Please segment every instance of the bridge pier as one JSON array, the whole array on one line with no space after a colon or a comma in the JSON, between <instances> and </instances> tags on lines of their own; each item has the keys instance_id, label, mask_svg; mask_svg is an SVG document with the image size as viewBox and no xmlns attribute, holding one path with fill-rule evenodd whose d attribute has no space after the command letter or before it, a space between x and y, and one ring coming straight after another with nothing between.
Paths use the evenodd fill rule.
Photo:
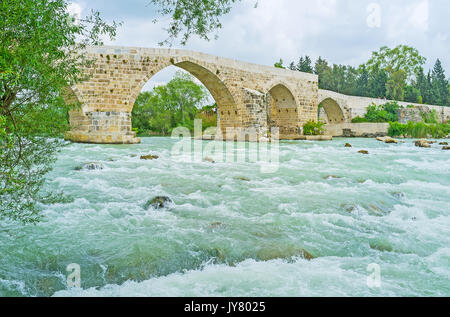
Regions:
<instances>
[{"instance_id":1,"label":"bridge pier","mask_svg":"<svg viewBox=\"0 0 450 317\"><path fill-rule=\"evenodd\" d=\"M72 111L69 113L70 119L71 131L67 132L65 136L65 139L70 141L82 143L113 144L135 144L140 143L140 138L136 138L136 133L132 131L131 118L131 112L115 112L111 111L99 112L92 112Z\"/></svg>"}]
</instances>

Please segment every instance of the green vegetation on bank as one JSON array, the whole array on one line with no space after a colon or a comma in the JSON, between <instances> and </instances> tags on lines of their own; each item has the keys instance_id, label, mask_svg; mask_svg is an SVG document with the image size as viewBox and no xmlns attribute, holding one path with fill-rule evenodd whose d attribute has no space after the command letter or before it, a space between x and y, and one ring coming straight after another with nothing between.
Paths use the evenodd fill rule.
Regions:
<instances>
[{"instance_id":1,"label":"green vegetation on bank","mask_svg":"<svg viewBox=\"0 0 450 317\"><path fill-rule=\"evenodd\" d=\"M132 115L132 123L135 130L141 136L156 135L170 135L173 129L180 127L186 127L193 132L195 119L202 119L202 125L203 129L216 125L217 121L216 106L208 106L200 108L208 99L208 92L205 87L196 83L191 75L181 72L177 72L175 76L168 84L155 87L150 92L144 92L139 95L134 105Z\"/></svg>"},{"instance_id":2,"label":"green vegetation on bank","mask_svg":"<svg viewBox=\"0 0 450 317\"><path fill-rule=\"evenodd\" d=\"M368 107L366 115L363 117L357 117L352 120L352 123L361 123L365 122L378 123L389 123L390 126L388 134L392 137L400 137L400 136L412 138L425 138L429 137L438 138L443 138L448 136L450 132L450 124L446 123L439 123L438 113L434 110L427 113L421 113L421 115L423 122L418 122L398 123L398 115L400 108L397 102L389 102L384 105L376 106L375 104Z\"/></svg>"},{"instance_id":3,"label":"green vegetation on bank","mask_svg":"<svg viewBox=\"0 0 450 317\"><path fill-rule=\"evenodd\" d=\"M392 137L397 137L401 136L411 138L427 138L431 137L436 138L443 138L447 137L450 133L450 124L445 124L437 123L429 124L422 122L409 122L404 124L397 122L390 122L389 135Z\"/></svg>"},{"instance_id":4,"label":"green vegetation on bank","mask_svg":"<svg viewBox=\"0 0 450 317\"><path fill-rule=\"evenodd\" d=\"M334 91L342 94L375 98L385 98L393 100L446 106L450 106L450 84L446 77L441 61L437 59L433 68L426 73L423 68L427 58L420 55L417 49L402 44L392 49L383 46L379 51L372 53L372 57L365 63L356 68L352 66L335 64L331 65L324 59L319 57L313 66L310 56L301 57L297 63L293 62L287 67L292 70L317 74L319 78L319 88ZM284 68L282 59L273 66L280 68Z\"/></svg>"}]
</instances>

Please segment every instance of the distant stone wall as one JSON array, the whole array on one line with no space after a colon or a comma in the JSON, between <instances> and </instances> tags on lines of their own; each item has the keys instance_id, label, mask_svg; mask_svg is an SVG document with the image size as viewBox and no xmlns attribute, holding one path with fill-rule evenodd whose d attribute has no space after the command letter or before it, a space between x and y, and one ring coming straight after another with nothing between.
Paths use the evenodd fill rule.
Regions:
<instances>
[{"instance_id":1,"label":"distant stone wall","mask_svg":"<svg viewBox=\"0 0 450 317\"><path fill-rule=\"evenodd\" d=\"M339 124L329 124L325 125L325 135L337 137L371 137L386 136L388 135L389 125L388 123L343 123Z\"/></svg>"},{"instance_id":2,"label":"distant stone wall","mask_svg":"<svg viewBox=\"0 0 450 317\"><path fill-rule=\"evenodd\" d=\"M388 102L391 102L391 100L363 97L345 95L326 90L319 90L319 104L326 100L330 103L333 103L338 106L341 110L345 119L344 122L351 122L352 119L356 117L364 117L367 112L367 107L373 104L377 105L382 105ZM419 112L424 112L426 113L435 110L438 115L439 122L445 122L450 121L450 107L447 107L431 105L418 104L406 102L397 102L403 109L399 116L399 121L404 122L409 121L407 120L418 122L423 120ZM337 123L329 120L329 113L325 112L325 108L324 113L320 114L325 122Z\"/></svg>"}]
</instances>

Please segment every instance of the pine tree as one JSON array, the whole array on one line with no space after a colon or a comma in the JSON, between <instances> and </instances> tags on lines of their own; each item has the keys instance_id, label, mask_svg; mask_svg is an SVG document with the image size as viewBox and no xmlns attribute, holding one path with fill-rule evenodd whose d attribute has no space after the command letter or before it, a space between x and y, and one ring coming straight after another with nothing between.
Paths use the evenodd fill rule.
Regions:
<instances>
[{"instance_id":1,"label":"pine tree","mask_svg":"<svg viewBox=\"0 0 450 317\"><path fill-rule=\"evenodd\" d=\"M382 69L378 69L370 73L368 87L369 85L369 93L370 97L377 98L382 98L386 96L386 84L388 80L388 75L386 71Z\"/></svg>"},{"instance_id":2,"label":"pine tree","mask_svg":"<svg viewBox=\"0 0 450 317\"><path fill-rule=\"evenodd\" d=\"M357 80L357 85L356 94L359 96L368 96L368 92L369 74L365 65L362 65L359 70L359 76Z\"/></svg>"},{"instance_id":3,"label":"pine tree","mask_svg":"<svg viewBox=\"0 0 450 317\"><path fill-rule=\"evenodd\" d=\"M306 55L305 57L300 57L299 61L296 67L298 71L310 73L313 73L312 61L311 61L310 57Z\"/></svg>"},{"instance_id":4,"label":"pine tree","mask_svg":"<svg viewBox=\"0 0 450 317\"><path fill-rule=\"evenodd\" d=\"M291 62L288 68L291 70L296 71L297 69L294 62Z\"/></svg>"},{"instance_id":5,"label":"pine tree","mask_svg":"<svg viewBox=\"0 0 450 317\"><path fill-rule=\"evenodd\" d=\"M433 94L434 100L433 100L435 104L444 106L447 105L448 99L448 83L446 79L445 72L439 59L437 59L432 72L431 79L431 87Z\"/></svg>"}]
</instances>

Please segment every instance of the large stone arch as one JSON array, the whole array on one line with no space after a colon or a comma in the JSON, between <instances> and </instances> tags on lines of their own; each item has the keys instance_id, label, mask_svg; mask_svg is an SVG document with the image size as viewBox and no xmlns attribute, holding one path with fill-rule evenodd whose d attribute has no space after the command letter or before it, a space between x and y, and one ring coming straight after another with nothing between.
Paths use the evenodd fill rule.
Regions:
<instances>
[{"instance_id":1,"label":"large stone arch","mask_svg":"<svg viewBox=\"0 0 450 317\"><path fill-rule=\"evenodd\" d=\"M345 116L343 111L341 107L337 101L330 97L328 97L321 101L319 104L323 108L326 115L326 119L325 121L330 124L344 123L345 121Z\"/></svg>"},{"instance_id":2,"label":"large stone arch","mask_svg":"<svg viewBox=\"0 0 450 317\"><path fill-rule=\"evenodd\" d=\"M268 111L268 128L279 127L280 137L297 134L298 132L298 105L293 93L284 83L279 83L272 86L268 91L268 100L269 104Z\"/></svg>"}]
</instances>

